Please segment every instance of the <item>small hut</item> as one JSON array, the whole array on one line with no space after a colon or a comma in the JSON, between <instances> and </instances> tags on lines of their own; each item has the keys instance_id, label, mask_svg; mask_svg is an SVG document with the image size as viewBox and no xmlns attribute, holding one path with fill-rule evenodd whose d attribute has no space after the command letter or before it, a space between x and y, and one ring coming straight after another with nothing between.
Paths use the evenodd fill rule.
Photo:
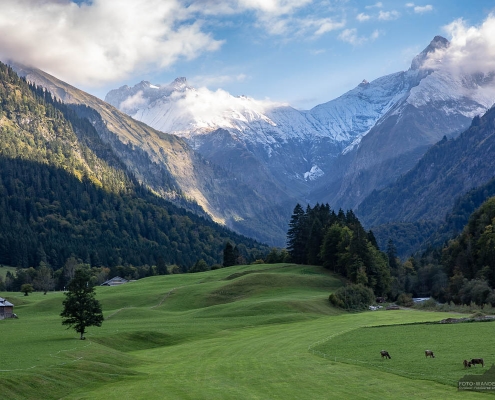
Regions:
<instances>
[{"instance_id":1,"label":"small hut","mask_svg":"<svg viewBox=\"0 0 495 400\"><path fill-rule=\"evenodd\" d=\"M11 318L14 317L13 309L14 305L8 301L3 298L0 297L0 320L7 318Z\"/></svg>"},{"instance_id":2,"label":"small hut","mask_svg":"<svg viewBox=\"0 0 495 400\"><path fill-rule=\"evenodd\" d=\"M101 284L100 286L117 286L123 284L130 282L129 281L123 278L117 276Z\"/></svg>"}]
</instances>

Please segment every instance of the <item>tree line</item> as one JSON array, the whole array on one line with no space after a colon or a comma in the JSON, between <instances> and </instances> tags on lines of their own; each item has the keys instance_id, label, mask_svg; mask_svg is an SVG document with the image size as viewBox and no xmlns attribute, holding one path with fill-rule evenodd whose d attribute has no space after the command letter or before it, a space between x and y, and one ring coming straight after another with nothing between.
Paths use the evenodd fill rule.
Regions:
<instances>
[{"instance_id":1,"label":"tree line","mask_svg":"<svg viewBox=\"0 0 495 400\"><path fill-rule=\"evenodd\" d=\"M360 286L350 288L340 294L348 296L348 301L354 301L353 296L369 299L374 296L384 296L403 305L412 305L412 297L432 297L439 301L460 304L495 305L495 196L482 204L470 217L461 234L447 241L443 245L429 248L425 251L411 256L403 262L397 255L397 249L393 240L389 238L385 251L379 249L372 231L366 231L351 209L344 213L341 209L336 213L327 205L306 206L306 211L297 203L291 218L287 235L287 254L284 260L304 264L320 265L341 275L351 283ZM342 299L334 296L331 300L335 305L342 305Z\"/></svg>"},{"instance_id":2,"label":"tree line","mask_svg":"<svg viewBox=\"0 0 495 400\"><path fill-rule=\"evenodd\" d=\"M337 213L327 205L317 204L313 207L308 205L305 211L301 205L297 204L290 220L287 236L287 250L291 260L297 263L304 264L321 265L328 269L345 277L352 283L361 284L372 289L377 296L383 296L389 292L391 283L391 277L386 254L380 251L372 231L366 231L351 209L345 213L341 209Z\"/></svg>"}]
</instances>

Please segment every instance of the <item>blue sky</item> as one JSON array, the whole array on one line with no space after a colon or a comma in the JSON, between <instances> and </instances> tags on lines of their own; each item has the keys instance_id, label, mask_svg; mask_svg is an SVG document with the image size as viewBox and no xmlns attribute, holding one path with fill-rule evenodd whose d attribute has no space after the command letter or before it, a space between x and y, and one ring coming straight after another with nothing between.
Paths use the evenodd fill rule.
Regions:
<instances>
[{"instance_id":1,"label":"blue sky","mask_svg":"<svg viewBox=\"0 0 495 400\"><path fill-rule=\"evenodd\" d=\"M127 84L131 86L142 80L164 85L179 76L185 76L191 84L197 87L205 86L213 91L221 88L233 94L288 103L297 108L306 109L333 99L353 88L364 79L370 81L384 75L409 68L412 58L429 44L435 35L456 36L460 47L467 37L474 44L495 32L494 1L477 0L374 1L340 0L80 0L3 0L0 15L0 61L13 60L38 67L101 98L111 89Z\"/></svg>"}]
</instances>

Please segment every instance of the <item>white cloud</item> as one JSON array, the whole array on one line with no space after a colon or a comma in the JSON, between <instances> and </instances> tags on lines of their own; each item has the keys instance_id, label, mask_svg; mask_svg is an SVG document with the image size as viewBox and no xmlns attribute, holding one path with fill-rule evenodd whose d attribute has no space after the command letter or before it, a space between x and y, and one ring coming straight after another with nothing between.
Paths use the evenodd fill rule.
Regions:
<instances>
[{"instance_id":1,"label":"white cloud","mask_svg":"<svg viewBox=\"0 0 495 400\"><path fill-rule=\"evenodd\" d=\"M315 50L310 50L310 54L315 56L318 55L326 53L326 50L324 49L313 49Z\"/></svg>"},{"instance_id":2,"label":"white cloud","mask_svg":"<svg viewBox=\"0 0 495 400\"><path fill-rule=\"evenodd\" d=\"M290 14L296 9L306 5L312 2L312 0L238 0L238 6L247 9L251 9L265 13L277 15Z\"/></svg>"},{"instance_id":3,"label":"white cloud","mask_svg":"<svg viewBox=\"0 0 495 400\"><path fill-rule=\"evenodd\" d=\"M312 26L316 28L314 32L314 36L319 36L325 33L335 30L343 28L345 26L345 22L343 21L338 22L334 21L330 18L321 18L323 19L311 20L307 20L303 22L306 26Z\"/></svg>"},{"instance_id":4,"label":"white cloud","mask_svg":"<svg viewBox=\"0 0 495 400\"><path fill-rule=\"evenodd\" d=\"M193 59L202 53L218 50L223 43L203 31L200 19L191 22L187 9L177 0L149 0L145 1L121 0L117 2L105 0L96 0L78 5L68 0L2 0L2 9L0 13L0 57L36 66L74 83L95 86L107 82L121 80L137 69L156 68L165 68L173 64L179 59Z\"/></svg>"},{"instance_id":5,"label":"white cloud","mask_svg":"<svg viewBox=\"0 0 495 400\"><path fill-rule=\"evenodd\" d=\"M381 2L377 2L377 3L365 7L366 9L377 8L381 8L383 7L383 3Z\"/></svg>"},{"instance_id":6,"label":"white cloud","mask_svg":"<svg viewBox=\"0 0 495 400\"><path fill-rule=\"evenodd\" d=\"M415 6L414 8L414 12L417 13L421 14L424 13L429 12L433 10L433 6L431 5L426 5L424 6Z\"/></svg>"},{"instance_id":7,"label":"white cloud","mask_svg":"<svg viewBox=\"0 0 495 400\"><path fill-rule=\"evenodd\" d=\"M357 29L353 28L351 29L346 29L342 31L338 38L343 41L351 44L355 46L361 45L367 42L376 40L380 35L380 31L376 30L368 37L364 36L358 36Z\"/></svg>"},{"instance_id":8,"label":"white cloud","mask_svg":"<svg viewBox=\"0 0 495 400\"><path fill-rule=\"evenodd\" d=\"M380 10L378 17L379 20L394 20L400 17L400 13L399 12L395 10L389 11L382 11Z\"/></svg>"},{"instance_id":9,"label":"white cloud","mask_svg":"<svg viewBox=\"0 0 495 400\"><path fill-rule=\"evenodd\" d=\"M357 15L356 18L358 21L363 22L369 20L371 18L370 15L363 13L361 13Z\"/></svg>"},{"instance_id":10,"label":"white cloud","mask_svg":"<svg viewBox=\"0 0 495 400\"><path fill-rule=\"evenodd\" d=\"M489 76L493 74L495 70L495 14L490 14L480 26L467 26L463 20L459 19L444 27L444 29L450 37L450 46L446 49L438 49L429 57L424 66L425 68L442 69L446 69L455 74L466 74L477 73Z\"/></svg>"},{"instance_id":11,"label":"white cloud","mask_svg":"<svg viewBox=\"0 0 495 400\"><path fill-rule=\"evenodd\" d=\"M199 126L205 127L219 125L225 127L225 123L232 117L242 120L249 116L243 113L246 109L253 110L259 115L252 114L248 117L254 120L262 119L267 120L263 115L272 108L278 107L286 104L275 102L268 100L257 100L244 96L234 97L227 92L221 89L215 91L211 91L203 87L192 91L188 91L184 93L176 93L172 95L177 97L176 107L184 113L190 114L197 121Z\"/></svg>"},{"instance_id":12,"label":"white cloud","mask_svg":"<svg viewBox=\"0 0 495 400\"><path fill-rule=\"evenodd\" d=\"M433 6L432 5L418 6L417 6L413 3L407 3L406 2L405 7L409 8L413 8L413 11L416 13L420 14L432 11L433 10Z\"/></svg>"},{"instance_id":13,"label":"white cloud","mask_svg":"<svg viewBox=\"0 0 495 400\"><path fill-rule=\"evenodd\" d=\"M119 104L119 109L126 113L130 113L135 111L137 109L141 108L147 104L147 100L143 97L143 91L141 90L135 94L127 98Z\"/></svg>"},{"instance_id":14,"label":"white cloud","mask_svg":"<svg viewBox=\"0 0 495 400\"><path fill-rule=\"evenodd\" d=\"M371 41L373 41L377 39L381 34L382 33L378 30L374 30L371 35L369 39Z\"/></svg>"}]
</instances>

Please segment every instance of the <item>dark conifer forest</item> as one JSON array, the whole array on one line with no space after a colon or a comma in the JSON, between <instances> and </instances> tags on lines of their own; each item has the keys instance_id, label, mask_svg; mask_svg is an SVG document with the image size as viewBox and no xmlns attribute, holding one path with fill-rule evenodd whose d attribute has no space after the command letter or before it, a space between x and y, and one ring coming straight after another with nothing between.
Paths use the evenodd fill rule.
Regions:
<instances>
[{"instance_id":1,"label":"dark conifer forest","mask_svg":"<svg viewBox=\"0 0 495 400\"><path fill-rule=\"evenodd\" d=\"M89 121L79 117L74 109L54 99L51 94L42 88L34 86L19 77L6 65L0 63L0 263L24 269L48 266L55 271L62 269L70 259L93 268L108 268L111 276L117 274L117 267L132 266L144 266L147 274L156 273L157 269L151 269L159 260L168 265L174 265L183 272L202 259L208 266L221 263L225 243L233 242L243 258L250 261L263 256L269 249L256 241L239 235L214 223L208 219L186 211L156 196L138 182L113 153L110 147L101 140ZM130 272L130 278L140 277L136 271Z\"/></svg>"}]
</instances>

